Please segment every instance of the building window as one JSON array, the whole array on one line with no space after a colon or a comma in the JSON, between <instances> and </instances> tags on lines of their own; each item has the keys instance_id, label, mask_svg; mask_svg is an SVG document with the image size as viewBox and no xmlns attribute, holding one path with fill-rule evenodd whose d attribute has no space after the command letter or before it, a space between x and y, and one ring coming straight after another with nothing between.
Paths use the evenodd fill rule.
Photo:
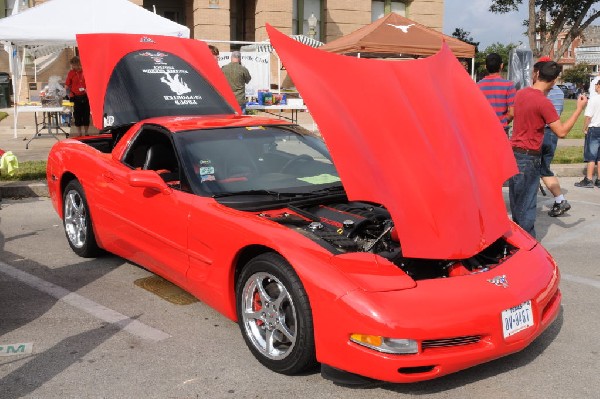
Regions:
<instances>
[{"instance_id":1,"label":"building window","mask_svg":"<svg viewBox=\"0 0 600 399\"><path fill-rule=\"evenodd\" d=\"M374 21L383 17L391 12L393 12L406 17L406 2L402 1L384 0L386 1L372 1L372 14L371 18L373 22Z\"/></svg>"},{"instance_id":2,"label":"building window","mask_svg":"<svg viewBox=\"0 0 600 399\"><path fill-rule=\"evenodd\" d=\"M143 3L143 7L148 10L154 12L159 15L170 20L180 24L185 25L185 9L183 0L144 0Z\"/></svg>"},{"instance_id":3,"label":"building window","mask_svg":"<svg viewBox=\"0 0 600 399\"><path fill-rule=\"evenodd\" d=\"M310 28L308 21L312 14L316 19L316 25L314 29L314 39L321 41L321 28L323 4L323 0L293 0L293 13L292 34L302 34L310 37L313 33Z\"/></svg>"}]
</instances>

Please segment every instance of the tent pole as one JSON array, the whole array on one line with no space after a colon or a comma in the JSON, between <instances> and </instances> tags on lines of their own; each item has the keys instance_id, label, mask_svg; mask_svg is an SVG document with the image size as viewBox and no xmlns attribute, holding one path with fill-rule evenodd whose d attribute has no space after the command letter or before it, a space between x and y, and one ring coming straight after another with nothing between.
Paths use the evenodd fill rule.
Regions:
<instances>
[{"instance_id":1,"label":"tent pole","mask_svg":"<svg viewBox=\"0 0 600 399\"><path fill-rule=\"evenodd\" d=\"M475 64L475 58L472 58L471 61L471 76L474 81L476 80L475 69L474 70Z\"/></svg>"},{"instance_id":2,"label":"tent pole","mask_svg":"<svg viewBox=\"0 0 600 399\"><path fill-rule=\"evenodd\" d=\"M9 53L9 67L11 78L12 90L14 99L13 104L13 137L17 139L17 112L16 85L17 83L15 78L16 68L15 60L17 48L12 42L9 46L5 46L5 50Z\"/></svg>"},{"instance_id":3,"label":"tent pole","mask_svg":"<svg viewBox=\"0 0 600 399\"><path fill-rule=\"evenodd\" d=\"M21 62L20 75L18 78L18 85L14 102L15 105L14 110L14 135L13 133L14 138L17 138L17 121L18 119L17 104L20 98L22 87L22 83L25 67L25 60L27 47L23 47L23 53Z\"/></svg>"}]
</instances>

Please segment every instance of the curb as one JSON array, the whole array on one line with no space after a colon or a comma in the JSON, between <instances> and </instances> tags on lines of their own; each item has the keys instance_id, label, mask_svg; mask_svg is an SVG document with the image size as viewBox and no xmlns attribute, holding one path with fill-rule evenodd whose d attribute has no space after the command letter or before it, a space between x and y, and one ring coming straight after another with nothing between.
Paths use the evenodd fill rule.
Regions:
<instances>
[{"instance_id":1,"label":"curb","mask_svg":"<svg viewBox=\"0 0 600 399\"><path fill-rule=\"evenodd\" d=\"M586 170L586 165L588 164L582 163L575 164L551 164L551 169L557 177L581 177L585 176Z\"/></svg>"},{"instance_id":2,"label":"curb","mask_svg":"<svg viewBox=\"0 0 600 399\"><path fill-rule=\"evenodd\" d=\"M40 197L49 197L48 188L45 181L7 181L3 182L0 182L0 198L17 198ZM557 177L580 177L585 176L586 164L552 164L552 170Z\"/></svg>"},{"instance_id":3,"label":"curb","mask_svg":"<svg viewBox=\"0 0 600 399\"><path fill-rule=\"evenodd\" d=\"M49 197L48 187L46 183L42 181L8 181L6 182L0 182L0 198L13 198L17 199L21 198L38 197Z\"/></svg>"}]
</instances>

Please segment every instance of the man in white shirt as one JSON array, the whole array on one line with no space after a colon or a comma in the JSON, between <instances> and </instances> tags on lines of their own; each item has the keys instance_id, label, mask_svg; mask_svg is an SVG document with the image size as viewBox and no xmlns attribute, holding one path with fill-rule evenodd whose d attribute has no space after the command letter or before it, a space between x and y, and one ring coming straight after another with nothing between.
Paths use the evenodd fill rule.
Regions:
<instances>
[{"instance_id":1,"label":"man in white shirt","mask_svg":"<svg viewBox=\"0 0 600 399\"><path fill-rule=\"evenodd\" d=\"M586 175L580 182L575 183L575 186L589 188L600 187L600 173L598 173L595 182L593 180L594 165L598 163L598 157L600 145L600 96L595 94L589 101L584 114L585 117L583 126L583 130L585 134L584 153L584 160L587 164ZM596 94L600 94L600 80L596 80L595 84L590 91L594 90Z\"/></svg>"}]
</instances>

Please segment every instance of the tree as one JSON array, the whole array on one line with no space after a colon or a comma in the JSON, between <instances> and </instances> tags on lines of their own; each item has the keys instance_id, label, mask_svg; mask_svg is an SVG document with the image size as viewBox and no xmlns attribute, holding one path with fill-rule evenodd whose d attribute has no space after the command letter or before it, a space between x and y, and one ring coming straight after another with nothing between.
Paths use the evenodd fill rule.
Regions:
<instances>
[{"instance_id":1,"label":"tree","mask_svg":"<svg viewBox=\"0 0 600 399\"><path fill-rule=\"evenodd\" d=\"M575 38L581 35L588 26L600 16L600 10L592 7L598 0L526 0L529 19L523 22L527 29L527 35L529 39L529 44L534 56L548 55L556 42L559 34L565 32L566 36L560 48L554 54L555 61L559 60ZM524 0L493 0L489 10L494 13L506 13L518 10Z\"/></svg>"},{"instance_id":2,"label":"tree","mask_svg":"<svg viewBox=\"0 0 600 399\"><path fill-rule=\"evenodd\" d=\"M562 80L566 82L570 82L574 83L577 87L583 87L589 84L589 78L592 70L592 66L588 64L584 63L577 63L574 67L564 70L562 74Z\"/></svg>"},{"instance_id":3,"label":"tree","mask_svg":"<svg viewBox=\"0 0 600 399\"><path fill-rule=\"evenodd\" d=\"M452 36L464 42L475 46L475 51L477 52L478 50L479 42L475 42L473 38L471 37L471 33L462 29L463 28L455 28L455 29L451 36Z\"/></svg>"},{"instance_id":4,"label":"tree","mask_svg":"<svg viewBox=\"0 0 600 399\"><path fill-rule=\"evenodd\" d=\"M506 46L498 42L489 46L484 50L476 54L476 58L475 62L476 68L476 72L478 79L486 75L487 73L485 65L485 60L487 56L491 53L495 53L499 54L502 58L505 67L503 72L507 72L509 55L510 51L519 45L511 43Z\"/></svg>"}]
</instances>

